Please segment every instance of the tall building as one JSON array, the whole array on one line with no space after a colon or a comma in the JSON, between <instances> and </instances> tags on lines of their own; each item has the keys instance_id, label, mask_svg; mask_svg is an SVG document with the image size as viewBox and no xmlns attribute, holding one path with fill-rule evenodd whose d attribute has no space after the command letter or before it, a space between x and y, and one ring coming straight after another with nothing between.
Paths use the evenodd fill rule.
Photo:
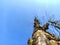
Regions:
<instances>
[{"instance_id":1,"label":"tall building","mask_svg":"<svg viewBox=\"0 0 60 45\"><path fill-rule=\"evenodd\" d=\"M50 34L50 33L46 31L48 29L49 25L49 23L47 23L43 26L40 26L40 24L39 20L35 17L34 22L34 30L31 38L28 39L28 45L60 45L60 41L58 41L58 39L54 36L56 35Z\"/></svg>"}]
</instances>

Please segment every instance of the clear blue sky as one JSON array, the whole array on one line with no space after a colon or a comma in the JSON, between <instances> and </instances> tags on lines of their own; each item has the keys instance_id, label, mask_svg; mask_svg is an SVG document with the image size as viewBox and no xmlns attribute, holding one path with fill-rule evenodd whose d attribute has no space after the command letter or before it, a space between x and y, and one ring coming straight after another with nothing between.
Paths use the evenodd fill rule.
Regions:
<instances>
[{"instance_id":1,"label":"clear blue sky","mask_svg":"<svg viewBox=\"0 0 60 45\"><path fill-rule=\"evenodd\" d=\"M34 16L38 16L39 21L40 19L41 24L44 24L47 20L47 18L53 14L55 15L51 17L55 17L55 19L59 20L60 18L60 0L41 0L43 1L39 0L0 0L0 45L27 45L27 41L29 37L30 38L32 34L33 30L33 22ZM46 10L48 15L46 15L45 11L46 13ZM56 34L57 35L58 35L56 31L55 30ZM53 33L53 31L50 31L51 32ZM49 29L51 30L53 28Z\"/></svg>"}]
</instances>

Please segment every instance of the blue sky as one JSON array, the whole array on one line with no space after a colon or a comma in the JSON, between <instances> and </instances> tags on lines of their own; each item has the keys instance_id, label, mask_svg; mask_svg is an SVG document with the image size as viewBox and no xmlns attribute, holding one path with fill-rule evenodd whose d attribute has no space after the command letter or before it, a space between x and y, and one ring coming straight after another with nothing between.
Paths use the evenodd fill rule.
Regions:
<instances>
[{"instance_id":1,"label":"blue sky","mask_svg":"<svg viewBox=\"0 0 60 45\"><path fill-rule=\"evenodd\" d=\"M33 24L34 16L38 16L38 18L40 21L42 25L48 21L46 20L50 17L49 16L55 17L55 20L59 20L60 18L60 0L0 0L0 45L27 45L27 41L29 37L30 38L33 32ZM51 26L50 30L51 30L53 31L49 31L49 32L54 33ZM59 35L55 30L56 33L55 34L59 36ZM46 14L47 11L47 16Z\"/></svg>"}]
</instances>

